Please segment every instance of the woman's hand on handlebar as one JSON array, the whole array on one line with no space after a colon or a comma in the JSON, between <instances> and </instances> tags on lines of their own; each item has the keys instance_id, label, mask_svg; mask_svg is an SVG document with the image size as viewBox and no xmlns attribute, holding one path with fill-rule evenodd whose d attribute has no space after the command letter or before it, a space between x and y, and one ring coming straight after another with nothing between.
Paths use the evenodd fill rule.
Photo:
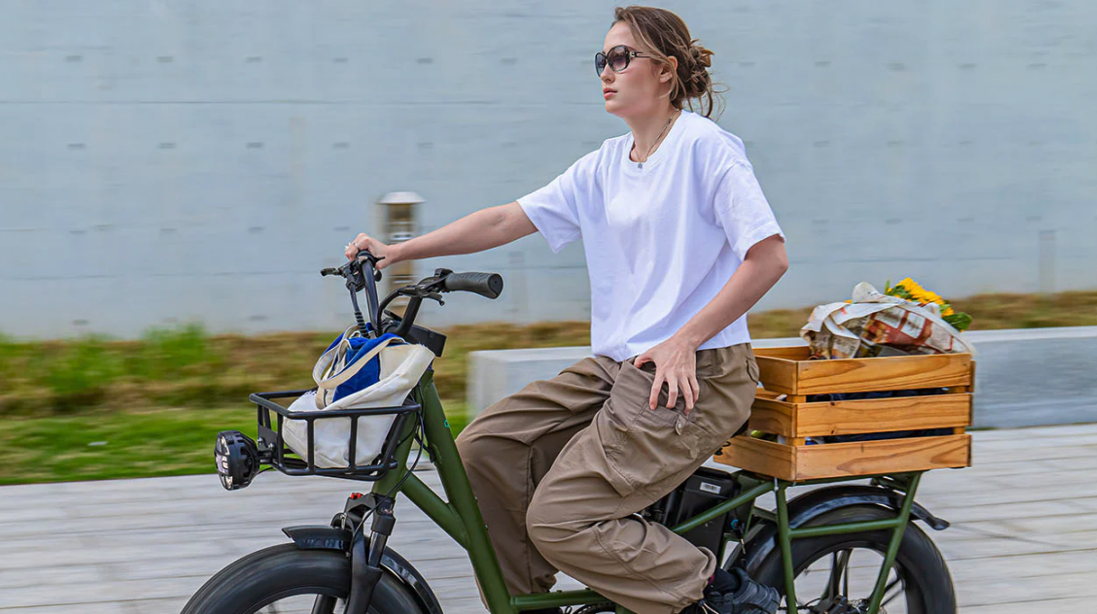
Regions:
<instances>
[{"instance_id":1,"label":"woman's hand on handlebar","mask_svg":"<svg viewBox=\"0 0 1097 614\"><path fill-rule=\"evenodd\" d=\"M395 246L387 245L361 232L354 240L345 247L345 255L348 260L353 260L360 250L367 250L380 260L376 263L376 267L379 271L396 262Z\"/></svg>"}]
</instances>

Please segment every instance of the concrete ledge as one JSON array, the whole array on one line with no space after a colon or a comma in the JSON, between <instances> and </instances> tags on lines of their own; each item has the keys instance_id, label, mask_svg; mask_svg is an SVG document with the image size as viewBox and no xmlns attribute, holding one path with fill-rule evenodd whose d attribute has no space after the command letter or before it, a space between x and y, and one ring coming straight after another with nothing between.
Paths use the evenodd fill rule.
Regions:
<instances>
[{"instance_id":1,"label":"concrete ledge","mask_svg":"<svg viewBox=\"0 0 1097 614\"><path fill-rule=\"evenodd\" d=\"M475 415L501 399L517 392L533 381L550 379L567 367L591 355L591 347L563 347L558 348L478 351L468 353L467 397L469 413Z\"/></svg>"},{"instance_id":2,"label":"concrete ledge","mask_svg":"<svg viewBox=\"0 0 1097 614\"><path fill-rule=\"evenodd\" d=\"M977 354L975 427L994 428L1097 422L1097 326L970 332L966 336L976 347ZM495 402L520 390L530 382L552 378L565 368L592 354L589 347L566 347L560 348L487 351L474 352L469 354L468 399L470 412L478 413ZM805 344L800 338L754 339L753 347L772 347Z\"/></svg>"}]
</instances>

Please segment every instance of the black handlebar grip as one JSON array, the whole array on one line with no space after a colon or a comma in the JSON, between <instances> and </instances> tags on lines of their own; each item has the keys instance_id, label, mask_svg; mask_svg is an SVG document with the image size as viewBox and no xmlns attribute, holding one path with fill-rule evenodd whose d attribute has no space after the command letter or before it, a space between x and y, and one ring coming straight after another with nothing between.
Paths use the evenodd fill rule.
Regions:
<instances>
[{"instance_id":1,"label":"black handlebar grip","mask_svg":"<svg viewBox=\"0 0 1097 614\"><path fill-rule=\"evenodd\" d=\"M491 299L497 298L503 290L503 279L498 273L490 273L471 272L467 273L452 273L445 278L445 291L466 291L476 293Z\"/></svg>"}]
</instances>

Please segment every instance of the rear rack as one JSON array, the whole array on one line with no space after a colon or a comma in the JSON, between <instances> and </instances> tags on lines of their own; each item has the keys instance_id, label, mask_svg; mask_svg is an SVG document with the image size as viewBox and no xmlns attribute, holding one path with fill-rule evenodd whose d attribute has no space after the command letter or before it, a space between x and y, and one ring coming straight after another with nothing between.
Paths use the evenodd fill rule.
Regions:
<instances>
[{"instance_id":1,"label":"rear rack","mask_svg":"<svg viewBox=\"0 0 1097 614\"><path fill-rule=\"evenodd\" d=\"M370 482L380 480L390 471L397 468L399 463L395 459L396 450L408 419L421 410L421 404L415 403L411 394L402 406L356 409L340 409L324 411L296 412L276 403L273 399L296 398L312 390L285 391L252 393L248 398L257 405L258 434L257 445L261 461L290 476L324 476ZM314 432L316 419L350 418L348 467L317 467L314 458ZM381 451L369 465L357 465L356 449L359 417L394 414L396 415ZM308 454L303 459L287 446L282 435L284 422L288 419L306 421ZM272 423L271 412L277 415Z\"/></svg>"}]
</instances>

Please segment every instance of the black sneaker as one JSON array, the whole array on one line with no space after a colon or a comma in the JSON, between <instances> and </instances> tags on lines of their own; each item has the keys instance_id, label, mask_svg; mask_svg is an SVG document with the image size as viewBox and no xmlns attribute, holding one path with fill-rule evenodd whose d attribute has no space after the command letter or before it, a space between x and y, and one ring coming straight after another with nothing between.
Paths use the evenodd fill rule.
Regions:
<instances>
[{"instance_id":1,"label":"black sneaker","mask_svg":"<svg viewBox=\"0 0 1097 614\"><path fill-rule=\"evenodd\" d=\"M750 578L743 568L734 568L729 572L718 567L711 583L704 590L704 599L686 608L681 614L775 614L780 602L780 596L776 589L762 585Z\"/></svg>"}]
</instances>

